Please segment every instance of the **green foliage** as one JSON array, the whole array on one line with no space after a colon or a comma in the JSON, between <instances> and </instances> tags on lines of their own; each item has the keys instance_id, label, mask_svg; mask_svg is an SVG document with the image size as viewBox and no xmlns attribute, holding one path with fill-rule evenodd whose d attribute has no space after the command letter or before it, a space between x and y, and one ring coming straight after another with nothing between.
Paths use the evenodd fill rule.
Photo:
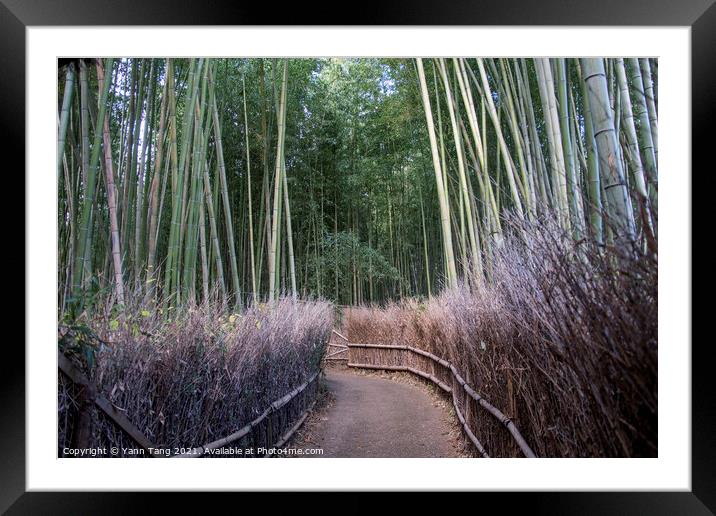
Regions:
<instances>
[{"instance_id":1,"label":"green foliage","mask_svg":"<svg viewBox=\"0 0 716 516\"><path fill-rule=\"evenodd\" d=\"M340 303L383 302L408 295L427 295L445 285L447 248L444 232L452 233L457 276L464 276L469 262L479 255L489 268L491 237L501 238L500 220L521 201L526 207L534 200L538 211L554 206L557 178L550 136L541 100L543 85L533 59L483 59L486 89L476 59L424 60L427 93L436 127L448 212L442 215L416 62L411 58L288 58L284 157L297 288L299 294L333 298ZM110 152L106 156L96 123L102 96L94 63L86 67L89 132L82 126L79 94L71 102L58 193L58 302L63 321L72 322L97 309L98 298L107 298L116 282L113 257L119 254L126 295L139 291L144 300L181 308L194 292L199 302L215 284L231 299L252 298L251 262L255 262L258 300L267 299L277 147L277 116L284 60L279 58L207 59L213 76L195 88L189 78L202 79L195 59L117 58L107 76L112 81L105 107L109 117ZM573 135L575 181L577 188L601 187L589 178L599 177L595 159L588 163L582 77L578 60L566 60L569 128ZM279 288L286 293L291 283L287 222L283 217L278 225L277 263ZM108 157L114 172L120 252L113 254L105 170ZM639 136L653 123L642 105L633 122ZM656 169L647 180L648 202L657 203ZM452 90L457 126L450 119L445 87ZM154 235L149 230L150 198L157 203ZM191 186L204 183L202 164L207 172L208 196ZM204 241L198 235L199 209L204 208ZM472 233L479 233L479 248L467 256L466 249L473 246ZM464 126L464 142L456 147L454 131ZM64 98L65 72L58 83L58 103ZM212 100L216 100L219 131L214 127ZM83 161L100 155L99 166L84 165ZM204 114L196 136L191 120ZM161 126L160 107L167 98L165 121ZM605 64L611 86L613 70L610 58ZM470 92L472 108L461 93L461 85ZM224 174L220 174L219 146L223 149ZM637 216L641 206L639 197L631 199ZM89 149L83 150L82 133L87 131ZM498 119L493 121L488 104L494 103ZM459 172L459 157L463 157L465 182ZM212 198L212 229L206 197ZM147 262L145 249L153 249L151 267ZM507 171L514 166L517 189ZM457 84L461 65L464 69L463 85ZM199 99L194 110L188 105L192 97ZM173 84L172 94L163 93L166 84ZM254 235L248 234L250 211Z\"/></svg>"},{"instance_id":2,"label":"green foliage","mask_svg":"<svg viewBox=\"0 0 716 516\"><path fill-rule=\"evenodd\" d=\"M356 234L345 232L325 233L323 243L323 253L328 267L337 267L343 271L353 266L358 271L377 279L399 280L400 276L398 270L379 252L358 239Z\"/></svg>"},{"instance_id":3,"label":"green foliage","mask_svg":"<svg viewBox=\"0 0 716 516\"><path fill-rule=\"evenodd\" d=\"M89 372L94 368L96 361L96 354L106 346L104 342L91 327L85 324L73 324L68 326L63 326L63 332L58 340L58 348L65 356L74 357Z\"/></svg>"},{"instance_id":4,"label":"green foliage","mask_svg":"<svg viewBox=\"0 0 716 516\"><path fill-rule=\"evenodd\" d=\"M61 318L61 324L72 325L76 323L87 313L93 313L97 310L100 303L105 300L112 290L111 285L102 285L96 276L90 276L85 283L85 290L83 295L71 295L65 298L65 310ZM116 306L115 309L120 309Z\"/></svg>"},{"instance_id":5,"label":"green foliage","mask_svg":"<svg viewBox=\"0 0 716 516\"><path fill-rule=\"evenodd\" d=\"M308 255L308 270L323 270L323 276L322 280L324 284L331 284L336 273L338 274L338 281L341 292L349 288L354 274L359 274L364 278L370 278L374 281L401 281L401 276L397 268L393 266L383 254L358 238L355 234L341 231L337 233L328 232L324 234L320 244L321 248L320 255ZM309 287L312 294L316 294L316 284L315 280L310 283ZM329 290L326 294L330 297L335 293Z\"/></svg>"}]
</instances>

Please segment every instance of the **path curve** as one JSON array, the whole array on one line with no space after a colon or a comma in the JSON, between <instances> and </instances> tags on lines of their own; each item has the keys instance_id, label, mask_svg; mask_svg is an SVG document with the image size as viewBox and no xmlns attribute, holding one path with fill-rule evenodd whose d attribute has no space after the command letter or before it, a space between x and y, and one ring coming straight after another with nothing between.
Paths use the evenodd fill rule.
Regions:
<instances>
[{"instance_id":1,"label":"path curve","mask_svg":"<svg viewBox=\"0 0 716 516\"><path fill-rule=\"evenodd\" d=\"M340 370L327 370L325 385L333 393L334 403L323 415L312 433L312 442L304 447L321 447L324 453L313 457L459 457L450 438L449 416L422 388L377 377L356 374Z\"/></svg>"}]
</instances>

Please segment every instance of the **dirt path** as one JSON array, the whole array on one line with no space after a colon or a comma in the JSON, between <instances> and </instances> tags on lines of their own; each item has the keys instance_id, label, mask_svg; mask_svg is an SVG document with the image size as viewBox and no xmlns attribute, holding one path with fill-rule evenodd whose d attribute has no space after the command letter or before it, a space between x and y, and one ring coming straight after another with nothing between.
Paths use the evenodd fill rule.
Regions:
<instances>
[{"instance_id":1,"label":"dirt path","mask_svg":"<svg viewBox=\"0 0 716 516\"><path fill-rule=\"evenodd\" d=\"M323 449L322 457L455 457L459 456L450 435L449 415L422 388L381 378L356 374L340 370L329 370L326 374L326 384L333 396L333 403L320 417L311 431L310 441L297 444L300 448L319 447Z\"/></svg>"}]
</instances>

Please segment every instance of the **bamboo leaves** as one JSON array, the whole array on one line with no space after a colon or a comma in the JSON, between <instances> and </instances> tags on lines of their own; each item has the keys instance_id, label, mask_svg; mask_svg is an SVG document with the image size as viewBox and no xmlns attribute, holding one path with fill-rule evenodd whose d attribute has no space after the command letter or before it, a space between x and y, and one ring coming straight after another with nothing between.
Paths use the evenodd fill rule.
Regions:
<instances>
[{"instance_id":1,"label":"bamboo leaves","mask_svg":"<svg viewBox=\"0 0 716 516\"><path fill-rule=\"evenodd\" d=\"M326 296L340 303L372 303L413 295L434 296L440 288L465 282L473 289L489 282L505 238L518 221L556 217L563 232L578 242L587 237L612 245L624 240L642 243L656 235L658 108L655 60L646 58L572 59L455 58L429 59L117 59L88 67L85 59L61 72L59 88L57 173L59 177L58 230L61 244L58 297L61 310L106 291L120 307L137 299L166 313L209 299L236 310L284 295L296 297Z\"/></svg>"}]
</instances>

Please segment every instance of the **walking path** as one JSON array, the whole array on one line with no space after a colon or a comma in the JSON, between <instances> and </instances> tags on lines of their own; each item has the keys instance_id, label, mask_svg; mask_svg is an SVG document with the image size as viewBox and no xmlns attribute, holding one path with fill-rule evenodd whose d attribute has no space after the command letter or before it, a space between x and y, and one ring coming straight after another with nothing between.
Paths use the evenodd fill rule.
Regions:
<instances>
[{"instance_id":1,"label":"walking path","mask_svg":"<svg viewBox=\"0 0 716 516\"><path fill-rule=\"evenodd\" d=\"M366 376L340 370L327 370L325 383L335 398L332 406L324 413L311 433L311 442L298 445L303 448L321 447L324 453L318 457L455 457L459 456L449 435L450 431L449 415L433 400L429 394L419 387L372 376Z\"/></svg>"}]
</instances>

